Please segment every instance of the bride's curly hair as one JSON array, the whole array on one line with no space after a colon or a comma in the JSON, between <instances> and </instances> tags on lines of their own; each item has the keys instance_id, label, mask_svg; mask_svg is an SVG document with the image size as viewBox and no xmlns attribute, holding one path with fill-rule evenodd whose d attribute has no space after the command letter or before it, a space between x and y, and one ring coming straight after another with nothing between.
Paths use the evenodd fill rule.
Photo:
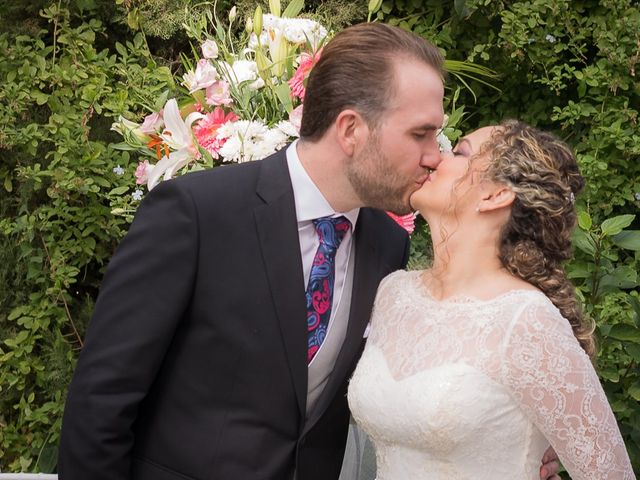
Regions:
<instances>
[{"instance_id":1,"label":"bride's curly hair","mask_svg":"<svg viewBox=\"0 0 640 480\"><path fill-rule=\"evenodd\" d=\"M573 256L571 237L577 218L574 206L575 197L584 187L585 182L579 171L575 156L566 144L553 135L540 131L514 119L502 123L482 149L489 157L486 178L508 186L515 194L510 217L500 233L499 256L502 263L508 271L542 290L569 322L578 341L587 354L592 357L597 353L593 336L594 323L584 316L573 286L566 275L562 264Z\"/></svg>"}]
</instances>

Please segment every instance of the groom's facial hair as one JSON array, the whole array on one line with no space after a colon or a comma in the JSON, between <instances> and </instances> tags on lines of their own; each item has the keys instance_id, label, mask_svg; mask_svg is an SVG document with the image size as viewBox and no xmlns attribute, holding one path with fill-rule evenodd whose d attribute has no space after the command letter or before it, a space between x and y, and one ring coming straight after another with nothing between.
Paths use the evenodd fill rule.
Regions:
<instances>
[{"instance_id":1,"label":"groom's facial hair","mask_svg":"<svg viewBox=\"0 0 640 480\"><path fill-rule=\"evenodd\" d=\"M399 215L403 215L413 212L409 203L410 194L417 188L414 178L403 178L382 150L377 132L373 130L362 152L354 156L347 165L346 171L347 177L364 206L388 210Z\"/></svg>"}]
</instances>

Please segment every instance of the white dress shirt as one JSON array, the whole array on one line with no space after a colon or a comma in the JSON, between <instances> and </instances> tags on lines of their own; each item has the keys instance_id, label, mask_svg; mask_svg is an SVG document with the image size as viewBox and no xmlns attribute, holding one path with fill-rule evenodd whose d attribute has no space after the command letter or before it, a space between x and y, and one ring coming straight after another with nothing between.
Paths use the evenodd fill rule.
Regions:
<instances>
[{"instance_id":1,"label":"white dress shirt","mask_svg":"<svg viewBox=\"0 0 640 480\"><path fill-rule=\"evenodd\" d=\"M307 403L307 416L312 409L329 377L345 336L349 313L351 291L344 290L351 288L353 276L354 246L353 237L360 208L356 208L347 212L336 212L329 203L310 177L301 163L296 150L297 140L287 148L286 154L288 167L293 189L305 286L306 290L314 257L319 245L319 239L312 221L317 218L332 216L344 216L351 222L351 228L345 235L336 253L335 264L335 274L332 307L327 336L309 366L309 373ZM348 300L345 305L340 304L343 298ZM301 318L301 322L306 322L306 318Z\"/></svg>"}]
</instances>

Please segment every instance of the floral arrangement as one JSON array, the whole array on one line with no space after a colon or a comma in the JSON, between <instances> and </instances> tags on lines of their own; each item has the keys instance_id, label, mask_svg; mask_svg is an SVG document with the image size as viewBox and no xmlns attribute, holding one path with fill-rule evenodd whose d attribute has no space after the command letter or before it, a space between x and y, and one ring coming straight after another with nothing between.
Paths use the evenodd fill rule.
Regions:
<instances>
[{"instance_id":1,"label":"floral arrangement","mask_svg":"<svg viewBox=\"0 0 640 480\"><path fill-rule=\"evenodd\" d=\"M201 44L197 59L183 58L187 70L180 81L185 93L178 98L168 99L163 108L146 116L142 123L135 123L121 116L111 127L122 136L124 141L113 147L133 151L143 155L135 173L136 183L151 190L160 182L176 175L228 162L243 162L265 158L297 137L300 125L306 78L321 53L321 49L329 34L326 28L311 19L295 18L302 6L302 2L292 2L281 16L279 3L271 1L271 13L266 14L258 7L252 19L248 20L241 39L234 39L230 32L236 17L235 7L230 11L227 30L213 13L209 12L204 16L214 28L214 35L208 33L205 23L186 25L187 32ZM139 188L134 194L139 200L143 192ZM119 175L122 169L118 165L113 171Z\"/></svg>"},{"instance_id":2,"label":"floral arrangement","mask_svg":"<svg viewBox=\"0 0 640 480\"><path fill-rule=\"evenodd\" d=\"M304 2L293 0L281 14L279 0L270 0L270 13L264 14L259 6L252 17L248 19L239 39L231 33L236 17L235 7L230 10L226 29L213 12L207 11L201 19L185 26L187 33L199 44L199 51L194 51L194 58L183 57L186 73L181 77L182 96L165 100L163 108L148 114L140 124L121 116L111 128L121 135L124 141L113 146L118 149L134 151L142 156L135 171L136 188L130 199L136 202L142 199L144 185L150 191L160 182L178 175L226 163L238 163L265 158L299 136L307 76L320 57L323 44L328 40L329 32L319 22L306 18L297 18ZM390 214L408 233L413 233L415 214L400 217ZM448 138L442 133L438 139L445 149L452 148ZM121 176L125 171L119 165L112 170ZM126 209L116 208L114 213L124 213Z\"/></svg>"}]
</instances>

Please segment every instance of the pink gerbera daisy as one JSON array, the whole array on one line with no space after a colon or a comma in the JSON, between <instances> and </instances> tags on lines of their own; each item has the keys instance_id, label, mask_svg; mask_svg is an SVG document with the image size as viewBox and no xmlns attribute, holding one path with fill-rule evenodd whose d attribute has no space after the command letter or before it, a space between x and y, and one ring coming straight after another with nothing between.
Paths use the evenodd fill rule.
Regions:
<instances>
[{"instance_id":1,"label":"pink gerbera daisy","mask_svg":"<svg viewBox=\"0 0 640 480\"><path fill-rule=\"evenodd\" d=\"M312 68L319 59L320 58L322 49L320 49L313 55L306 53L301 53L299 66L294 75L288 82L291 90L291 98L300 98L301 101L304 101L305 91L305 83Z\"/></svg>"},{"instance_id":2,"label":"pink gerbera daisy","mask_svg":"<svg viewBox=\"0 0 640 480\"><path fill-rule=\"evenodd\" d=\"M239 118L235 113L231 112L225 114L224 110L220 107L216 107L213 112L206 114L193 129L194 134L200 146L201 146L211 154L214 159L219 158L219 151L227 140L225 139L218 139L217 134L219 127L226 123L235 121Z\"/></svg>"}]
</instances>

